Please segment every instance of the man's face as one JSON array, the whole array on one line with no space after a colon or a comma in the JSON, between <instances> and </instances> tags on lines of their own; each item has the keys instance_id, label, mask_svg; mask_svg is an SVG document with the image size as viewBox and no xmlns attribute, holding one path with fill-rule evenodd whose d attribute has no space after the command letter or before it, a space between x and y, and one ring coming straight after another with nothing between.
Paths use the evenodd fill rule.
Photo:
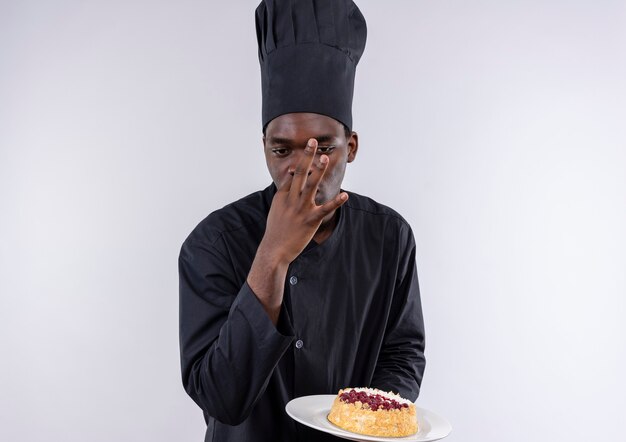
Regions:
<instances>
[{"instance_id":1,"label":"man's face","mask_svg":"<svg viewBox=\"0 0 626 442\"><path fill-rule=\"evenodd\" d=\"M357 133L353 132L347 138L343 124L332 118L323 115L312 113L290 113L279 116L268 123L263 141L266 160L269 172L276 186L280 188L282 184L294 171L296 166L303 156L303 152L310 138L316 138L318 146L314 164L309 171L309 175L322 173L318 167L321 155L327 155L329 160L327 168L318 189L315 200L318 205L322 204L338 195L345 172L346 164L354 160L358 147Z\"/></svg>"}]
</instances>

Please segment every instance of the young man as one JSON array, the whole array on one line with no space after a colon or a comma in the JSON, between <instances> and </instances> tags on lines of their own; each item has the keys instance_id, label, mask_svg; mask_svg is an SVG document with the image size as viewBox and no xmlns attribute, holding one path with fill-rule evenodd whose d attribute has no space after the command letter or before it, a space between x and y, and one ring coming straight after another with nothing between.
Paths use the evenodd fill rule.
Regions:
<instances>
[{"instance_id":1,"label":"young man","mask_svg":"<svg viewBox=\"0 0 626 442\"><path fill-rule=\"evenodd\" d=\"M369 386L396 392L413 400L417 398L425 365L423 324L415 260L415 244L410 226L396 212L363 196L340 190L346 166L356 158L359 138L352 128L351 107L355 68L365 46L366 24L358 8L350 0L265 1L256 9L257 31L262 75L264 144L266 161L273 183L263 191L256 192L207 216L183 243L179 262L180 284L180 333L183 382L187 392L202 409L208 426L205 441L324 441L337 439L296 423L285 414L285 403L296 397L315 394L336 394L340 388Z\"/></svg>"}]
</instances>

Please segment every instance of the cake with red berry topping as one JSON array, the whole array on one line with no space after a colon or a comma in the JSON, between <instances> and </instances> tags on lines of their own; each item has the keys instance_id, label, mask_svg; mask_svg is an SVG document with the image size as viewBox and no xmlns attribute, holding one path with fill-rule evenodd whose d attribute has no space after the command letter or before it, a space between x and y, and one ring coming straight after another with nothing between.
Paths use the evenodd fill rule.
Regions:
<instances>
[{"instance_id":1,"label":"cake with red berry topping","mask_svg":"<svg viewBox=\"0 0 626 442\"><path fill-rule=\"evenodd\" d=\"M394 393L368 388L347 388L339 391L328 416L328 420L342 429L365 435L387 437L399 437L408 436L416 433L418 429L415 404Z\"/></svg>"}]
</instances>

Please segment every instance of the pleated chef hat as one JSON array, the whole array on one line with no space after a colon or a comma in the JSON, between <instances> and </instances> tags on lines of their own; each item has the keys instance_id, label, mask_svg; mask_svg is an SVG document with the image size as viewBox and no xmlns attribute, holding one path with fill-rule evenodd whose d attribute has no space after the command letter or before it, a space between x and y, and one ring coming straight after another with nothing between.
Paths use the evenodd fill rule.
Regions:
<instances>
[{"instance_id":1,"label":"pleated chef hat","mask_svg":"<svg viewBox=\"0 0 626 442\"><path fill-rule=\"evenodd\" d=\"M353 1L349 0L263 0L256 10L256 25L262 85L262 120L263 128L273 119L283 114L295 112L311 112L329 116L352 128L352 102L356 67L365 47L367 33L365 19Z\"/></svg>"}]
</instances>

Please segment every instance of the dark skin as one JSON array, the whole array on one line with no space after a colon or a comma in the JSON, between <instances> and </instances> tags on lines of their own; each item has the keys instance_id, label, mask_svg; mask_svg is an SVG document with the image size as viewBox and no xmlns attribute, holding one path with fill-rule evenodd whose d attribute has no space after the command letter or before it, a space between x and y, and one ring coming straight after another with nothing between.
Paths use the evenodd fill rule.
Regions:
<instances>
[{"instance_id":1,"label":"dark skin","mask_svg":"<svg viewBox=\"0 0 626 442\"><path fill-rule=\"evenodd\" d=\"M346 133L342 124L330 117L312 113L290 113L275 118L268 124L263 141L264 150L268 169L277 189L268 215L266 229L247 278L248 284L259 300L273 323L277 323L283 299L284 284L289 264L297 258L311 240L321 243L329 237L336 224L336 210L348 200L348 194L339 190L345 174L346 165L354 160L358 149L358 137L356 132Z\"/></svg>"}]
</instances>

